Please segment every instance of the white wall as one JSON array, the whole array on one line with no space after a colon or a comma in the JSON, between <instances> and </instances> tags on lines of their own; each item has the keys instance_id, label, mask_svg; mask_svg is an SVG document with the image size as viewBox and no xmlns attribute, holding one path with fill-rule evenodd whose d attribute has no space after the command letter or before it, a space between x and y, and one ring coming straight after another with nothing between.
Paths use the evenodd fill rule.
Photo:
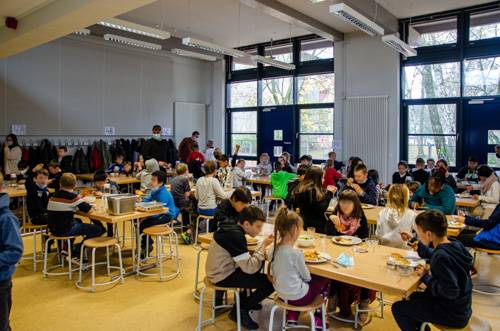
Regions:
<instances>
[{"instance_id":1,"label":"white wall","mask_svg":"<svg viewBox=\"0 0 500 331\"><path fill-rule=\"evenodd\" d=\"M216 119L210 118L207 137L201 137L201 142L210 137L222 142L223 133L214 131L225 118L219 108L224 96L214 94L212 84L224 85L223 60L212 63L171 55L166 52L157 53L114 46L109 43L73 38L62 38L13 56L0 60L0 137L10 133L12 124L27 124L27 136L19 139L33 140L43 137L59 140L72 139L91 139L104 137L104 126L115 126L117 137L151 137L151 127L157 123L165 127L173 127L173 105L176 101L219 105L216 111L209 107Z\"/></svg>"},{"instance_id":2,"label":"white wall","mask_svg":"<svg viewBox=\"0 0 500 331\"><path fill-rule=\"evenodd\" d=\"M388 154L389 174L396 171L399 158L400 89L400 58L398 52L381 42L381 37L371 37L362 32L345 34L345 41L335 43L335 74L336 78L335 93L335 120L334 124L335 134L335 139L339 140L344 138L343 126L344 102L344 97L389 95L389 139ZM351 155L343 155L343 151L337 151L338 159L347 160ZM386 182L388 178L380 179Z\"/></svg>"}]
</instances>

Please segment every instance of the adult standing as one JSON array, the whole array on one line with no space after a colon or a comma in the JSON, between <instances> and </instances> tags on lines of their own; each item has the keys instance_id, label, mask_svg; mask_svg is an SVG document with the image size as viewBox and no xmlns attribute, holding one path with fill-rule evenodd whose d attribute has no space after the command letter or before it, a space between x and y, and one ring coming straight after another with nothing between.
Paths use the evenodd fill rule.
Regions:
<instances>
[{"instance_id":1,"label":"adult standing","mask_svg":"<svg viewBox=\"0 0 500 331\"><path fill-rule=\"evenodd\" d=\"M194 146L197 142L199 138L199 134L200 135L198 131L194 131L191 137L186 137L180 142L178 150L179 160L184 163L188 163L186 161L190 153L194 151Z\"/></svg>"},{"instance_id":2,"label":"adult standing","mask_svg":"<svg viewBox=\"0 0 500 331\"><path fill-rule=\"evenodd\" d=\"M161 136L162 129L160 125L154 125L152 129L153 137L147 141L144 147L143 152L143 156L145 161L152 159L156 159L161 169L165 168L169 169L171 165L167 163L169 150L167 140L162 139Z\"/></svg>"},{"instance_id":3,"label":"adult standing","mask_svg":"<svg viewBox=\"0 0 500 331\"><path fill-rule=\"evenodd\" d=\"M10 174L14 174L18 175L20 173L17 166L18 162L22 159L22 151L18 143L17 136L14 134L9 134L6 138L4 145L4 169L6 178L10 178Z\"/></svg>"},{"instance_id":4,"label":"adult standing","mask_svg":"<svg viewBox=\"0 0 500 331\"><path fill-rule=\"evenodd\" d=\"M203 156L204 154L205 161L211 160L212 161L216 161L216 159L214 155L214 150L215 148L213 147L214 143L215 142L211 139L210 138L207 142L207 146L206 150L203 151Z\"/></svg>"}]
</instances>

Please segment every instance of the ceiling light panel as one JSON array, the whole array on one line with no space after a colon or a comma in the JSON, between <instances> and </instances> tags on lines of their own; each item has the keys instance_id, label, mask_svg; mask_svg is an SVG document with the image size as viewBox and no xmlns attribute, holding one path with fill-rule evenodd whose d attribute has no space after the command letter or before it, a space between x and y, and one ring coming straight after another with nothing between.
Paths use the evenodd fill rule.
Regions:
<instances>
[{"instance_id":1,"label":"ceiling light panel","mask_svg":"<svg viewBox=\"0 0 500 331\"><path fill-rule=\"evenodd\" d=\"M212 62L217 60L218 59L214 56L189 51L182 49L175 48L171 50L172 53L178 55L206 61L210 61Z\"/></svg>"},{"instance_id":2,"label":"ceiling light panel","mask_svg":"<svg viewBox=\"0 0 500 331\"><path fill-rule=\"evenodd\" d=\"M112 18L105 21L98 22L98 24L116 29L154 38L159 39L165 40L170 38L170 34L169 32L156 29L141 25L126 21L114 18Z\"/></svg>"},{"instance_id":3,"label":"ceiling light panel","mask_svg":"<svg viewBox=\"0 0 500 331\"><path fill-rule=\"evenodd\" d=\"M73 32L76 34L82 35L86 36L90 34L90 30L88 29L80 29L80 30Z\"/></svg>"},{"instance_id":4,"label":"ceiling light panel","mask_svg":"<svg viewBox=\"0 0 500 331\"><path fill-rule=\"evenodd\" d=\"M124 37L111 34L105 34L103 39L132 46L140 47L153 50L159 50L161 49L161 45L146 42L129 38Z\"/></svg>"},{"instance_id":5,"label":"ceiling light panel","mask_svg":"<svg viewBox=\"0 0 500 331\"><path fill-rule=\"evenodd\" d=\"M384 29L369 19L365 16L353 9L343 3L332 5L330 7L330 13L336 15L346 21L355 26L359 29L372 36L384 35Z\"/></svg>"},{"instance_id":6,"label":"ceiling light panel","mask_svg":"<svg viewBox=\"0 0 500 331\"><path fill-rule=\"evenodd\" d=\"M287 63L269 58L259 55L254 55L256 56L251 56L251 59L256 62L269 65L272 66L282 69L289 70L295 70L295 65L293 64Z\"/></svg>"},{"instance_id":7,"label":"ceiling light panel","mask_svg":"<svg viewBox=\"0 0 500 331\"><path fill-rule=\"evenodd\" d=\"M193 38L189 37L182 39L182 44L201 49L234 57L242 57L246 55L246 53L235 49L219 45Z\"/></svg>"},{"instance_id":8,"label":"ceiling light panel","mask_svg":"<svg viewBox=\"0 0 500 331\"><path fill-rule=\"evenodd\" d=\"M382 41L388 45L389 46L395 49L400 53L408 57L417 56L417 51L401 40L398 36L394 34L390 34L382 37Z\"/></svg>"}]
</instances>

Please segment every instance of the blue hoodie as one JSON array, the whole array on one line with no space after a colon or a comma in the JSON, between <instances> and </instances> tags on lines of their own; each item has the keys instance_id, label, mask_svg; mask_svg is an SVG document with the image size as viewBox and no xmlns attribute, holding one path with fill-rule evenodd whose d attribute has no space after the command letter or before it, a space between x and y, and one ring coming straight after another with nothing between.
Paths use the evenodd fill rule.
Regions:
<instances>
[{"instance_id":1,"label":"blue hoodie","mask_svg":"<svg viewBox=\"0 0 500 331\"><path fill-rule=\"evenodd\" d=\"M494 250L500 250L500 204L498 204L491 215L487 220L480 219L468 216L466 216L465 223L467 225L478 227L484 229L475 236L474 240Z\"/></svg>"},{"instance_id":2,"label":"blue hoodie","mask_svg":"<svg viewBox=\"0 0 500 331\"><path fill-rule=\"evenodd\" d=\"M418 242L418 253L421 258L430 259L430 270L432 274L428 273L422 277L422 281L426 286L425 294L432 299L455 320L464 322L466 324L472 314L471 306L472 284L470 272L473 267L473 258L465 247L458 241L454 239L450 239L450 243L441 244L435 249Z\"/></svg>"},{"instance_id":3,"label":"blue hoodie","mask_svg":"<svg viewBox=\"0 0 500 331\"><path fill-rule=\"evenodd\" d=\"M23 253L23 242L20 233L19 221L12 213L9 208L10 197L5 193L0 193L0 281L9 279L14 273L16 268L15 266L19 261Z\"/></svg>"},{"instance_id":4,"label":"blue hoodie","mask_svg":"<svg viewBox=\"0 0 500 331\"><path fill-rule=\"evenodd\" d=\"M147 202L156 201L158 202L165 203L165 207L169 208L169 212L168 212L163 215L168 215L172 217L174 217L175 213L175 205L173 197L170 192L166 189L165 185L163 185L157 190L152 192L150 196L142 201ZM153 217L157 217L155 216L150 216Z\"/></svg>"},{"instance_id":5,"label":"blue hoodie","mask_svg":"<svg viewBox=\"0 0 500 331\"><path fill-rule=\"evenodd\" d=\"M439 210L443 212L447 215L452 215L455 209L456 200L453 189L449 185L445 184L443 188L436 194L430 194L428 187L428 182L418 188L409 202L409 206L411 209L411 205L414 201L421 204L423 199L425 202L425 206L431 209Z\"/></svg>"}]
</instances>

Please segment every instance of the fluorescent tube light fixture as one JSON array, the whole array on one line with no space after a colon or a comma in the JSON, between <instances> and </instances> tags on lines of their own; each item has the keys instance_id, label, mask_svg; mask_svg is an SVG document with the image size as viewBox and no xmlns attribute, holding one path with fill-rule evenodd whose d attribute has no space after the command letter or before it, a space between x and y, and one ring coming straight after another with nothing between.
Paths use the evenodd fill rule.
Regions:
<instances>
[{"instance_id":1,"label":"fluorescent tube light fixture","mask_svg":"<svg viewBox=\"0 0 500 331\"><path fill-rule=\"evenodd\" d=\"M343 3L332 5L330 7L330 13L335 14L339 17L346 21L355 26L359 29L372 36L384 35L384 29L369 19L365 16Z\"/></svg>"},{"instance_id":2,"label":"fluorescent tube light fixture","mask_svg":"<svg viewBox=\"0 0 500 331\"><path fill-rule=\"evenodd\" d=\"M116 29L133 33L145 36L164 40L170 38L170 33L166 31L161 30L152 28L145 26L122 20L114 18L112 18L105 21L98 22L98 24Z\"/></svg>"},{"instance_id":3,"label":"fluorescent tube light fixture","mask_svg":"<svg viewBox=\"0 0 500 331\"><path fill-rule=\"evenodd\" d=\"M310 2L314 4L315 3L317 3L325 1L326 0L307 0Z\"/></svg>"},{"instance_id":4,"label":"fluorescent tube light fixture","mask_svg":"<svg viewBox=\"0 0 500 331\"><path fill-rule=\"evenodd\" d=\"M295 65L293 64L287 63L269 58L259 55L253 55L255 56L251 56L251 59L256 62L269 65L272 66L282 69L289 70L295 70Z\"/></svg>"},{"instance_id":5,"label":"fluorescent tube light fixture","mask_svg":"<svg viewBox=\"0 0 500 331\"><path fill-rule=\"evenodd\" d=\"M234 57L242 57L246 55L246 53L232 48L222 46L212 43L189 37L182 39L182 43L189 46L202 49L213 52L231 56Z\"/></svg>"},{"instance_id":6,"label":"fluorescent tube light fixture","mask_svg":"<svg viewBox=\"0 0 500 331\"><path fill-rule=\"evenodd\" d=\"M80 29L80 30L73 32L76 34L82 35L86 36L90 34L90 30L88 29Z\"/></svg>"},{"instance_id":7,"label":"fluorescent tube light fixture","mask_svg":"<svg viewBox=\"0 0 500 331\"><path fill-rule=\"evenodd\" d=\"M215 61L218 59L214 56L189 51L182 49L175 48L170 51L174 54L182 56L189 57L201 60L210 61Z\"/></svg>"},{"instance_id":8,"label":"fluorescent tube light fixture","mask_svg":"<svg viewBox=\"0 0 500 331\"><path fill-rule=\"evenodd\" d=\"M391 35L386 35L382 37L382 41L391 47L395 49L400 53L408 57L417 56L417 51L401 40L398 36L394 34L389 34Z\"/></svg>"},{"instance_id":9,"label":"fluorescent tube light fixture","mask_svg":"<svg viewBox=\"0 0 500 331\"><path fill-rule=\"evenodd\" d=\"M161 45L146 42L133 39L115 35L111 34L105 34L103 39L132 46L140 47L149 49L154 50L159 50L161 49Z\"/></svg>"}]
</instances>

